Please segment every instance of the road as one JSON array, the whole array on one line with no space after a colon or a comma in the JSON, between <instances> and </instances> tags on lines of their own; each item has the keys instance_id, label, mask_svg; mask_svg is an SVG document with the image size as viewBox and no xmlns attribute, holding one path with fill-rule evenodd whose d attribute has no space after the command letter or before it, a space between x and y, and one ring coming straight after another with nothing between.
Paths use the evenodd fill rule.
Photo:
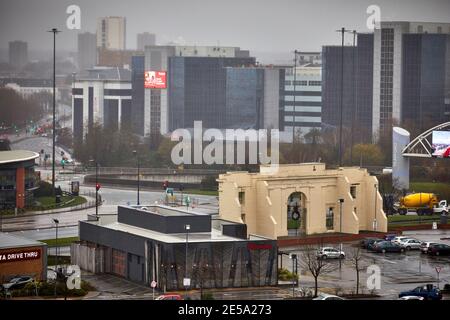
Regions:
<instances>
[{"instance_id":1,"label":"road","mask_svg":"<svg viewBox=\"0 0 450 320\"><path fill-rule=\"evenodd\" d=\"M51 136L47 137L34 136L27 139L12 144L11 147L12 150L26 150L33 151L39 153L44 149L45 154L52 156L52 141ZM58 164L59 164L62 158L61 151L64 151L65 155L70 159L71 158L67 150L63 149L57 145L55 148L55 157ZM38 159L38 163L44 167L44 160L42 156L42 159ZM51 159L48 159L46 163L47 164L47 168L51 168Z\"/></svg>"},{"instance_id":2,"label":"road","mask_svg":"<svg viewBox=\"0 0 450 320\"><path fill-rule=\"evenodd\" d=\"M2 230L7 232L16 231L27 230L26 236L35 239L46 239L42 236L47 234L42 230L54 228L54 224L53 219L58 219L62 231L64 227L72 226L77 228L66 232L67 236L76 236L78 232L72 232L77 229L78 221L87 219L87 214L95 214L95 208L82 210L58 213L33 215L29 216L22 216L3 218L2 223ZM100 193L104 202L99 208L99 214L112 214L117 212L117 205L136 204L136 190L109 188L102 187ZM192 195L191 197L199 199L199 203L204 211L214 212L217 207L217 198L213 196ZM140 191L140 198L141 204L153 204L157 201L161 202L164 197L163 192L149 191ZM80 193L95 193L95 188L90 186L80 186ZM62 186L68 187L68 182L60 182Z\"/></svg>"}]
</instances>

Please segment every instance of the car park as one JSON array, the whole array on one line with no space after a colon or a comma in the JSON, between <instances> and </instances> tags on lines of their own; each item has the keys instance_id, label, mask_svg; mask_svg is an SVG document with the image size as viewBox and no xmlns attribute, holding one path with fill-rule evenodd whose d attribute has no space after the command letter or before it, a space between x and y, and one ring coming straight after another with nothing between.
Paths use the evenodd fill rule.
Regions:
<instances>
[{"instance_id":1,"label":"car park","mask_svg":"<svg viewBox=\"0 0 450 320\"><path fill-rule=\"evenodd\" d=\"M429 246L428 249L427 253L431 255L439 256L440 255L450 255L450 246L443 244L436 243Z\"/></svg>"},{"instance_id":2,"label":"car park","mask_svg":"<svg viewBox=\"0 0 450 320\"><path fill-rule=\"evenodd\" d=\"M31 277L27 276L19 276L13 278L7 283L5 283L2 285L3 289L7 290L18 289L23 288L26 284L34 281L35 280Z\"/></svg>"},{"instance_id":3,"label":"car park","mask_svg":"<svg viewBox=\"0 0 450 320\"><path fill-rule=\"evenodd\" d=\"M312 300L347 300L343 298L338 296L324 293L320 293L317 297Z\"/></svg>"},{"instance_id":4,"label":"car park","mask_svg":"<svg viewBox=\"0 0 450 320\"><path fill-rule=\"evenodd\" d=\"M421 246L421 241L420 241L416 239L405 239L399 243L401 247L405 248L407 250L419 250Z\"/></svg>"},{"instance_id":5,"label":"car park","mask_svg":"<svg viewBox=\"0 0 450 320\"><path fill-rule=\"evenodd\" d=\"M429 246L432 245L436 244L438 243L430 242L422 242L420 248L421 253L425 253L425 255L428 251Z\"/></svg>"},{"instance_id":6,"label":"car park","mask_svg":"<svg viewBox=\"0 0 450 320\"><path fill-rule=\"evenodd\" d=\"M382 241L377 243L376 243L373 248L373 251L380 253L393 252L403 252L406 250L398 244L395 243L390 241Z\"/></svg>"},{"instance_id":7,"label":"car park","mask_svg":"<svg viewBox=\"0 0 450 320\"><path fill-rule=\"evenodd\" d=\"M426 300L441 300L442 298L442 294L439 289L431 284L426 284L428 285L416 287L415 289L408 291L404 291L399 294L399 298L401 298L407 296L415 296L422 297Z\"/></svg>"},{"instance_id":8,"label":"car park","mask_svg":"<svg viewBox=\"0 0 450 320\"><path fill-rule=\"evenodd\" d=\"M323 248L317 252L317 258L320 259L327 259L331 258L338 259L343 259L345 258L345 254L344 252L331 247L325 247Z\"/></svg>"}]
</instances>

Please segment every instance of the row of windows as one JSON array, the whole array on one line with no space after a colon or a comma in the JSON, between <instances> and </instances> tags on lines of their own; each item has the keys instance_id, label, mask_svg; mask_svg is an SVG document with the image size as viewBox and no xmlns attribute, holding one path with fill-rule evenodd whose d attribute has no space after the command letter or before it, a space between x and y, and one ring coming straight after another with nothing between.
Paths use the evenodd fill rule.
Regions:
<instances>
[{"instance_id":1,"label":"row of windows","mask_svg":"<svg viewBox=\"0 0 450 320\"><path fill-rule=\"evenodd\" d=\"M316 117L300 116L295 116L295 122L314 122L321 123L321 118L320 116ZM285 116L284 119L285 122L294 122L294 116Z\"/></svg>"},{"instance_id":2,"label":"row of windows","mask_svg":"<svg viewBox=\"0 0 450 320\"><path fill-rule=\"evenodd\" d=\"M296 80L295 83L296 86L321 86L321 81L317 81L309 80L311 81L301 80ZM290 80L285 80L285 84L286 86L290 86L293 85L294 81Z\"/></svg>"},{"instance_id":3,"label":"row of windows","mask_svg":"<svg viewBox=\"0 0 450 320\"><path fill-rule=\"evenodd\" d=\"M296 106L294 111L294 107L292 106L285 106L284 109L285 112L321 112L321 107L319 106Z\"/></svg>"}]
</instances>

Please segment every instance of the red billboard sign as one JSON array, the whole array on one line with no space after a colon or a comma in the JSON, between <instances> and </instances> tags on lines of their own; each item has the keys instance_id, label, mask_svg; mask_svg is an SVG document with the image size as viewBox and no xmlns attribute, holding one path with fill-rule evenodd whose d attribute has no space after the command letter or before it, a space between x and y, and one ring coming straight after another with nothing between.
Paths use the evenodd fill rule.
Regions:
<instances>
[{"instance_id":1,"label":"red billboard sign","mask_svg":"<svg viewBox=\"0 0 450 320\"><path fill-rule=\"evenodd\" d=\"M21 261L26 260L38 259L41 257L41 253L40 249L37 249L33 250L23 250L4 253L0 253L0 263L11 262Z\"/></svg>"},{"instance_id":2,"label":"red billboard sign","mask_svg":"<svg viewBox=\"0 0 450 320\"><path fill-rule=\"evenodd\" d=\"M144 88L155 89L166 89L167 85L166 80L166 72L164 71L146 71L144 77Z\"/></svg>"},{"instance_id":3,"label":"red billboard sign","mask_svg":"<svg viewBox=\"0 0 450 320\"><path fill-rule=\"evenodd\" d=\"M272 249L272 245L270 244L264 244L248 243L247 245L247 249L250 250L268 250Z\"/></svg>"}]
</instances>

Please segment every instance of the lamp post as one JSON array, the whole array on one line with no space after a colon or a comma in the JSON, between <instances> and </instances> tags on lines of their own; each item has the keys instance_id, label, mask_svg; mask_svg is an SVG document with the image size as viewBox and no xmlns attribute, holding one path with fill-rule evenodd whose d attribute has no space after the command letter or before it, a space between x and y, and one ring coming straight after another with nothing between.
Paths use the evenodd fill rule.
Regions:
<instances>
[{"instance_id":1,"label":"lamp post","mask_svg":"<svg viewBox=\"0 0 450 320\"><path fill-rule=\"evenodd\" d=\"M55 280L54 294L56 297L57 293L57 288L58 270L58 228L59 220L57 219L53 219L54 224L55 222L56 228L56 236L55 241L56 245L55 247L56 253L55 270L56 277Z\"/></svg>"},{"instance_id":2,"label":"lamp post","mask_svg":"<svg viewBox=\"0 0 450 320\"><path fill-rule=\"evenodd\" d=\"M340 210L340 216L339 220L340 226L340 237L342 237L342 207L344 200L342 197L340 200L339 198ZM342 260L343 259L339 258L339 268L341 269ZM342 252L342 241L340 241L340 252Z\"/></svg>"},{"instance_id":3,"label":"lamp post","mask_svg":"<svg viewBox=\"0 0 450 320\"><path fill-rule=\"evenodd\" d=\"M98 192L100 188L100 186L98 182L98 162L92 159L88 161L94 165L95 165L95 211L97 221L98 219Z\"/></svg>"},{"instance_id":4,"label":"lamp post","mask_svg":"<svg viewBox=\"0 0 450 320\"><path fill-rule=\"evenodd\" d=\"M357 116L357 111L356 94L357 90L356 89L357 85L355 69L356 61L356 38L357 32L358 31L354 30L352 31L353 37L353 63L352 68L353 74L352 72L353 78L353 110L352 114L351 133L351 138L350 159L350 164L352 167L353 163L353 157L354 135L355 123Z\"/></svg>"},{"instance_id":5,"label":"lamp post","mask_svg":"<svg viewBox=\"0 0 450 320\"><path fill-rule=\"evenodd\" d=\"M137 162L137 205L140 205L140 164L138 152L135 150L133 150L133 153L136 158Z\"/></svg>"},{"instance_id":6,"label":"lamp post","mask_svg":"<svg viewBox=\"0 0 450 320\"><path fill-rule=\"evenodd\" d=\"M378 194L377 184L374 184L375 192L374 207L375 211L374 214L374 218L373 227L374 231L377 231L377 192Z\"/></svg>"},{"instance_id":7,"label":"lamp post","mask_svg":"<svg viewBox=\"0 0 450 320\"><path fill-rule=\"evenodd\" d=\"M55 148L56 128L56 98L55 94L56 88L56 73L55 69L56 53L56 34L60 32L57 28L52 28L54 29L47 31L53 33L53 107L52 134L52 188L52 193L54 197L55 195Z\"/></svg>"},{"instance_id":8,"label":"lamp post","mask_svg":"<svg viewBox=\"0 0 450 320\"><path fill-rule=\"evenodd\" d=\"M187 289L190 283L190 280L188 280L188 275L187 271L188 263L188 241L190 226L191 225L187 224L185 225L186 237L185 256L185 267L184 284L187 296Z\"/></svg>"},{"instance_id":9,"label":"lamp post","mask_svg":"<svg viewBox=\"0 0 450 320\"><path fill-rule=\"evenodd\" d=\"M295 285L296 281L295 276L297 276L297 255L295 254L291 254L290 257L292 261L292 272L293 276L292 283L292 292L294 298L295 296Z\"/></svg>"},{"instance_id":10,"label":"lamp post","mask_svg":"<svg viewBox=\"0 0 450 320\"><path fill-rule=\"evenodd\" d=\"M341 81L340 92L341 90L340 98L339 119L339 146L338 150L339 166L340 168L342 165L342 137L343 115L343 98L344 88L343 90L344 82L344 40L346 31L345 27L340 28L342 29L336 31L341 33Z\"/></svg>"}]
</instances>

